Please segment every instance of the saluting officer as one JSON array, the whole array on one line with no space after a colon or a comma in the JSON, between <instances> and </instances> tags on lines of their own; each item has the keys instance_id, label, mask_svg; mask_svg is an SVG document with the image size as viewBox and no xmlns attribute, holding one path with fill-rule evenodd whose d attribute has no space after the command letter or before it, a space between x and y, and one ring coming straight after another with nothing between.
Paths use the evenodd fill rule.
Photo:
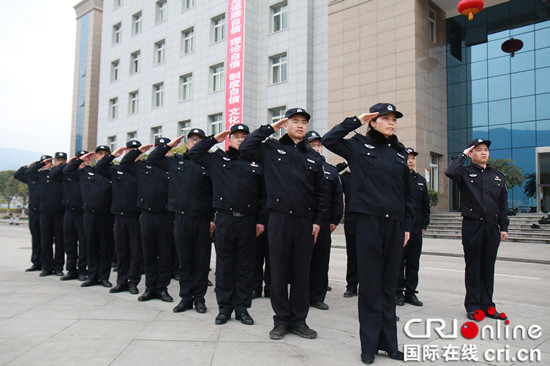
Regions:
<instances>
[{"instance_id":1,"label":"saluting officer","mask_svg":"<svg viewBox=\"0 0 550 366\"><path fill-rule=\"evenodd\" d=\"M127 152L121 161L121 166L124 171L135 176L137 180L137 206L141 210L140 225L145 271L145 291L137 300L141 302L157 298L164 302L174 302L167 289L170 283L171 264L173 253L173 229L174 217L172 213L168 211L168 193L169 175L166 169L161 169L153 164L149 160L139 161L140 155L148 150L153 146L149 144ZM157 137L155 141L155 147L170 141L164 137Z\"/></svg>"},{"instance_id":2,"label":"saluting officer","mask_svg":"<svg viewBox=\"0 0 550 366\"><path fill-rule=\"evenodd\" d=\"M498 170L488 165L490 140L474 139L460 155L449 163L446 175L457 183L461 193L462 203L462 241L466 266L465 275L466 294L464 303L468 319L474 320L474 311L483 310L489 318L506 320L507 316L501 319L499 311L487 311L490 307L494 308L495 304L492 299L494 286L494 270L497 253L500 242L506 240L508 236L508 209L505 175ZM472 163L468 166L463 165L467 157L471 157Z\"/></svg>"},{"instance_id":3,"label":"saluting officer","mask_svg":"<svg viewBox=\"0 0 550 366\"><path fill-rule=\"evenodd\" d=\"M343 194L342 185L340 181L337 168L327 162L322 154L323 148L320 134L314 131L307 131L305 138L313 149L318 152L323 160L323 171L325 179L327 183L327 192L330 204L326 220L321 227L318 238L313 250L310 272L310 305L321 310L328 310L329 306L324 302L326 295L328 284L328 275L330 258L331 242L331 234L337 227L342 217L343 211Z\"/></svg>"},{"instance_id":4,"label":"saluting officer","mask_svg":"<svg viewBox=\"0 0 550 366\"><path fill-rule=\"evenodd\" d=\"M40 207L41 254L42 270L39 276L47 276L55 273L57 276L63 276L64 255L63 240L63 217L62 194L62 180L61 175L56 176L52 176L51 172L54 167L66 161L67 157L66 153L62 152L56 152L53 158L46 159L33 165L28 168L28 172L34 179L38 180L40 189ZM55 240L55 255L52 246Z\"/></svg>"},{"instance_id":5,"label":"saluting officer","mask_svg":"<svg viewBox=\"0 0 550 366\"><path fill-rule=\"evenodd\" d=\"M346 159L350 166L352 183L350 211L356 212L358 273L359 279L359 298L358 302L362 359L365 364L373 363L378 350L386 351L390 358L403 361L404 355L398 349L395 304L395 293L403 245L407 243L412 228L414 203L410 173L406 163L405 147L400 143L394 133L398 119L403 116L393 104L379 103L372 106L369 112L353 118L347 118L324 136L323 144L330 150ZM366 135L357 134L349 139L343 138L350 132L367 123L369 128Z\"/></svg>"},{"instance_id":6,"label":"saluting officer","mask_svg":"<svg viewBox=\"0 0 550 366\"><path fill-rule=\"evenodd\" d=\"M274 315L274 327L270 333L270 339L282 339L289 331L302 337L312 339L317 337L317 332L309 328L306 322L309 306L309 272L313 247L319 234L320 226L326 221L328 201L326 184L322 167L323 163L318 153L314 151L304 139L310 116L303 108L292 108L285 113L285 118L270 125L262 126L247 137L240 147L240 152L248 159L263 165L267 195L266 206L269 210L268 229L268 236L271 266L271 286L270 297ZM278 140L266 138L284 126L287 133ZM291 282L290 297L288 291L289 277Z\"/></svg>"},{"instance_id":7,"label":"saluting officer","mask_svg":"<svg viewBox=\"0 0 550 366\"><path fill-rule=\"evenodd\" d=\"M264 231L266 221L265 212L260 216L260 194L263 184L261 166L242 157L239 151L239 147L249 133L248 125L235 124L228 130L202 140L189 151L189 155L193 161L206 168L212 178L213 192L213 206L216 211L215 223L216 271L216 296L220 312L214 322L219 325L224 324L231 318L231 312L235 311L236 319L247 325L253 325L254 321L247 310L251 305L254 269L256 237ZM220 148L210 155L207 151L214 145L225 141L229 134L229 148L224 153Z\"/></svg>"},{"instance_id":8,"label":"saluting officer","mask_svg":"<svg viewBox=\"0 0 550 366\"><path fill-rule=\"evenodd\" d=\"M407 158L407 163L411 176L413 186L415 206L414 213L414 222L409 241L403 250L401 265L398 280L398 287L396 291L396 305L403 306L405 302L415 306L423 306L423 303L416 297L418 282L419 263L422 247L422 239L430 221L430 203L426 180L414 170L416 166L416 156L419 154L412 148L406 148Z\"/></svg>"},{"instance_id":9,"label":"saluting officer","mask_svg":"<svg viewBox=\"0 0 550 366\"><path fill-rule=\"evenodd\" d=\"M212 184L205 168L197 164L190 159L189 151L201 140L206 136L202 129L194 128L188 132L186 144L187 154L175 154L171 157L165 157L172 148L177 146L185 136L180 136L172 141L166 141L160 144L150 155L148 159L151 163L160 165L170 173L170 178L168 194L168 209L174 213L174 235L175 245L179 261L180 290L179 295L182 301L172 310L177 313L193 308L193 302L198 313L206 313L205 296L208 285L208 276L211 253L211 243L210 239L214 228L212 213Z\"/></svg>"},{"instance_id":10,"label":"saluting officer","mask_svg":"<svg viewBox=\"0 0 550 366\"><path fill-rule=\"evenodd\" d=\"M128 291L132 294L139 294L137 286L141 278L140 268L142 256L142 250L140 234L139 216L140 212L137 206L137 181L134 175L126 173L120 165L111 164L114 159L121 156L123 152L139 148L142 144L137 140L131 140L126 143L126 147L121 147L113 153L106 156L97 163L95 168L97 172L106 176L112 181L112 199L111 212L114 216L114 237L117 262L117 284L109 290L110 294L124 291Z\"/></svg>"}]
</instances>

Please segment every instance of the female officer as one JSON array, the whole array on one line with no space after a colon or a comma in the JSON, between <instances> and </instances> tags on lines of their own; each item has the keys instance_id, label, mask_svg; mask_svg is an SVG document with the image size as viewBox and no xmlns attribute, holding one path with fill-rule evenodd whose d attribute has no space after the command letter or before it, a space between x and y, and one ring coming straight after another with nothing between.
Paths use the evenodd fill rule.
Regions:
<instances>
[{"instance_id":1,"label":"female officer","mask_svg":"<svg viewBox=\"0 0 550 366\"><path fill-rule=\"evenodd\" d=\"M403 116L392 104L378 103L371 107L369 112L353 118L347 118L325 135L322 141L328 149L344 158L348 161L352 174L350 211L357 215L357 251L359 286L359 313L362 360L365 364L372 364L378 350L386 351L391 359L404 360L403 353L398 350L395 304L395 291L403 246L408 240L412 226L414 201L410 175L407 165L407 155L404 147L398 140L395 131L397 120ZM357 134L350 139L343 139L347 134L368 122L368 131L366 135Z\"/></svg>"}]
</instances>

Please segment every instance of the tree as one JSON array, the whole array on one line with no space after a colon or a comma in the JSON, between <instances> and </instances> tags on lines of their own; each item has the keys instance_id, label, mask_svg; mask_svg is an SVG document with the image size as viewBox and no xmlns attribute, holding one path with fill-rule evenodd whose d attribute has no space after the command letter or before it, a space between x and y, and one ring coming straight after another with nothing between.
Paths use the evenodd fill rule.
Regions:
<instances>
[{"instance_id":1,"label":"tree","mask_svg":"<svg viewBox=\"0 0 550 366\"><path fill-rule=\"evenodd\" d=\"M433 207L438 205L439 201L439 193L435 190L431 188L428 188L428 192L430 204L430 207Z\"/></svg>"},{"instance_id":2,"label":"tree","mask_svg":"<svg viewBox=\"0 0 550 366\"><path fill-rule=\"evenodd\" d=\"M6 202L8 206L7 211L8 216L10 212L10 205L13 199L18 196L19 192L19 182L13 177L15 170L7 170L5 171L0 171L0 195Z\"/></svg>"},{"instance_id":3,"label":"tree","mask_svg":"<svg viewBox=\"0 0 550 366\"><path fill-rule=\"evenodd\" d=\"M525 175L526 181L524 187L524 193L527 197L534 198L535 198L536 194L536 173L529 173Z\"/></svg>"},{"instance_id":4,"label":"tree","mask_svg":"<svg viewBox=\"0 0 550 366\"><path fill-rule=\"evenodd\" d=\"M494 168L499 170L506 175L506 181L508 190L514 187L520 187L526 179L522 169L516 165L514 161L510 159L489 159L488 163Z\"/></svg>"}]
</instances>

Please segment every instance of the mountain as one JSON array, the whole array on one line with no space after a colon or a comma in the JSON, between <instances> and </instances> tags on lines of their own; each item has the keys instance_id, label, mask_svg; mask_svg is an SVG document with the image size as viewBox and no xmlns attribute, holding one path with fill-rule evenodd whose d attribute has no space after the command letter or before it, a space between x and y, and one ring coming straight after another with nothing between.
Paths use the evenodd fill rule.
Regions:
<instances>
[{"instance_id":1,"label":"mountain","mask_svg":"<svg viewBox=\"0 0 550 366\"><path fill-rule=\"evenodd\" d=\"M39 160L41 154L37 152L16 149L10 148L0 148L0 171L5 170L16 170L20 167L28 164L31 162Z\"/></svg>"}]
</instances>

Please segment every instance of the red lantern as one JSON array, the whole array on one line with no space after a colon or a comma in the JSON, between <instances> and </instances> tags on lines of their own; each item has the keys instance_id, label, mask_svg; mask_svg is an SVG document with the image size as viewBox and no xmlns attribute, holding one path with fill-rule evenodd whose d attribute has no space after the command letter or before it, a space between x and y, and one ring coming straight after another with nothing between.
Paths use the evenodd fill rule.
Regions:
<instances>
[{"instance_id":1,"label":"red lantern","mask_svg":"<svg viewBox=\"0 0 550 366\"><path fill-rule=\"evenodd\" d=\"M484 5L484 1L482 0L461 0L458 5L457 9L460 13L464 15L468 15L468 17L470 21L473 19L473 15L478 13L483 9Z\"/></svg>"}]
</instances>

